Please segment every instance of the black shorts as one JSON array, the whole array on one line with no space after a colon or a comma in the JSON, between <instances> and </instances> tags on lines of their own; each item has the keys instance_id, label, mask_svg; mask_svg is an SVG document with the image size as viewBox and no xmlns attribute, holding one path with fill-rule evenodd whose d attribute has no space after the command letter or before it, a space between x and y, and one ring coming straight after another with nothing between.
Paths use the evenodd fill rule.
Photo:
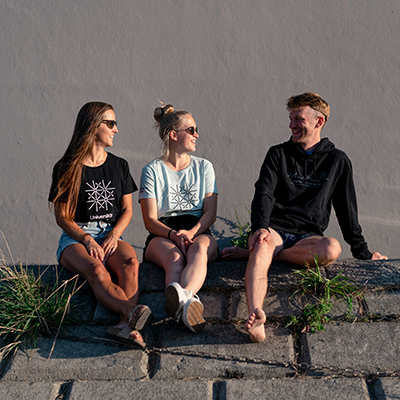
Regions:
<instances>
[{"instance_id":1,"label":"black shorts","mask_svg":"<svg viewBox=\"0 0 400 400\"><path fill-rule=\"evenodd\" d=\"M181 215L179 216L166 217L162 217L158 220L164 224L171 229L176 230L180 230L182 229L189 230L199 222L200 218L193 215ZM145 257L145 253L150 242L150 241L158 236L154 234L150 233L147 238L145 244L143 251L143 262L146 262ZM208 228L201 234L206 234L212 236L210 228Z\"/></svg>"}]
</instances>

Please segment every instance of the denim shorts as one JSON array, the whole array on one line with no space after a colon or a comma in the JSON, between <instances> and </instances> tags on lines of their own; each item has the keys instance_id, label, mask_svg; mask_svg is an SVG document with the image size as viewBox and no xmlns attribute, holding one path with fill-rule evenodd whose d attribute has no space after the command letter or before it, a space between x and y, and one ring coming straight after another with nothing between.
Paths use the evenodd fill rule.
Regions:
<instances>
[{"instance_id":1,"label":"denim shorts","mask_svg":"<svg viewBox=\"0 0 400 400\"><path fill-rule=\"evenodd\" d=\"M287 249L293 247L296 243L305 238L308 237L312 236L311 234L295 235L296 234L287 233L283 231L275 229L275 230L281 237L283 241L283 249Z\"/></svg>"},{"instance_id":2,"label":"denim shorts","mask_svg":"<svg viewBox=\"0 0 400 400\"><path fill-rule=\"evenodd\" d=\"M101 244L108 232L112 230L113 226L112 224L102 221L93 221L95 222L77 223L77 224L84 232L89 234L95 239L97 243ZM57 252L57 260L60 264L60 258L65 248L72 244L82 243L72 238L63 231L59 241Z\"/></svg>"}]
</instances>

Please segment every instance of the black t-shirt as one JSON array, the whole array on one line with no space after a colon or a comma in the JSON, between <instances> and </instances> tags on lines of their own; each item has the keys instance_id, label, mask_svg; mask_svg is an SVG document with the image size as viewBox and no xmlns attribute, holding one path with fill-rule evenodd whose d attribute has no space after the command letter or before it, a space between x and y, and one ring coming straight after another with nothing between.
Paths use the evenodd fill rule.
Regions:
<instances>
[{"instance_id":1,"label":"black t-shirt","mask_svg":"<svg viewBox=\"0 0 400 400\"><path fill-rule=\"evenodd\" d=\"M101 165L97 167L92 167L84 166L82 174L82 179L74 221L78 222L105 221L113 224L118 220L121 210L121 202L123 195L135 192L138 189L130 173L127 161L108 152L107 160ZM61 171L61 166L60 161L53 167L53 181L48 201L53 202L55 197L57 186Z\"/></svg>"}]
</instances>

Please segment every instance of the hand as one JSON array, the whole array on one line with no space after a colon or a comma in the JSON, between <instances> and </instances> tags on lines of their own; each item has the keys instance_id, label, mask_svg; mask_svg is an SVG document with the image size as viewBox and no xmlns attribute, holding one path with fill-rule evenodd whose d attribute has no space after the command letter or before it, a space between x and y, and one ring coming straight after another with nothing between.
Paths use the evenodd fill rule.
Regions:
<instances>
[{"instance_id":1,"label":"hand","mask_svg":"<svg viewBox=\"0 0 400 400\"><path fill-rule=\"evenodd\" d=\"M105 256L104 257L104 261L107 261L110 256L113 255L118 246L118 240L120 236L116 232L112 230L105 237L101 246L103 248Z\"/></svg>"},{"instance_id":2,"label":"hand","mask_svg":"<svg viewBox=\"0 0 400 400\"><path fill-rule=\"evenodd\" d=\"M88 234L83 238L82 242L86 248L86 251L87 249L89 255L103 262L104 260L104 251L102 247Z\"/></svg>"},{"instance_id":3,"label":"hand","mask_svg":"<svg viewBox=\"0 0 400 400\"><path fill-rule=\"evenodd\" d=\"M174 242L180 249L186 257L187 249L193 242L192 238L188 230L180 230L178 231L172 231L170 237Z\"/></svg>"},{"instance_id":4,"label":"hand","mask_svg":"<svg viewBox=\"0 0 400 400\"><path fill-rule=\"evenodd\" d=\"M257 243L260 244L265 240L267 242L269 241L271 237L270 233L267 229L261 228L252 234L251 239L249 246L249 251L252 251Z\"/></svg>"},{"instance_id":5,"label":"hand","mask_svg":"<svg viewBox=\"0 0 400 400\"><path fill-rule=\"evenodd\" d=\"M382 255L378 252L372 252L372 260L388 260L388 257L384 255Z\"/></svg>"}]
</instances>

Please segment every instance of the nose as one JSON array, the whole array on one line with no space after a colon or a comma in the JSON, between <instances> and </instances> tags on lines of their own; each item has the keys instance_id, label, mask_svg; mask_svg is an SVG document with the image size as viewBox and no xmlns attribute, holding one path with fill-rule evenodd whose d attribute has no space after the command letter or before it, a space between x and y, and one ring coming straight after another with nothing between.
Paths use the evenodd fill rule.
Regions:
<instances>
[{"instance_id":1,"label":"nose","mask_svg":"<svg viewBox=\"0 0 400 400\"><path fill-rule=\"evenodd\" d=\"M292 129L296 127L296 124L294 120L290 120L289 128Z\"/></svg>"}]
</instances>

